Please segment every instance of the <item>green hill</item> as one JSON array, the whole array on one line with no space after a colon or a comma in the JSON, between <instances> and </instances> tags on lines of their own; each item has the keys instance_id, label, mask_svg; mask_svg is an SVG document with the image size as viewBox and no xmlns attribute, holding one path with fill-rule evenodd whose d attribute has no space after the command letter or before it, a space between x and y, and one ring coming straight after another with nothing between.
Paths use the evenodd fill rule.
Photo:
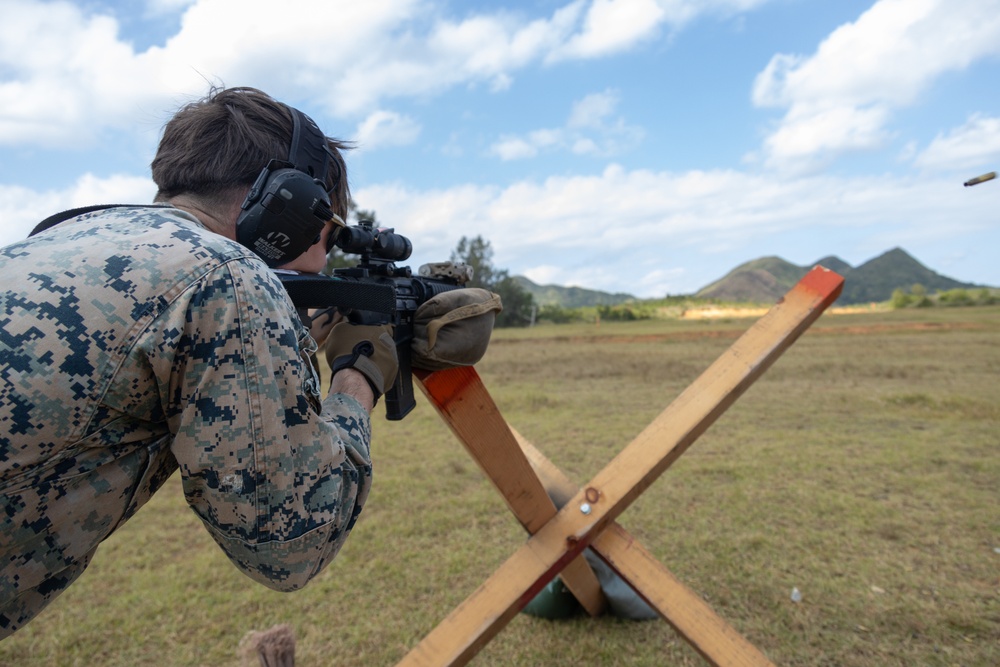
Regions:
<instances>
[{"instance_id":1,"label":"green hill","mask_svg":"<svg viewBox=\"0 0 1000 667\"><path fill-rule=\"evenodd\" d=\"M827 256L817 261L815 264L822 266L844 276L853 269L850 264L835 256Z\"/></svg>"},{"instance_id":2,"label":"green hill","mask_svg":"<svg viewBox=\"0 0 1000 667\"><path fill-rule=\"evenodd\" d=\"M908 291L916 284L922 285L930 293L961 288L968 289L982 287L978 284L966 283L941 275L926 267L900 248L895 248L854 269L845 276L845 286L839 302L847 304L884 301L890 299L894 290L900 288Z\"/></svg>"},{"instance_id":3,"label":"green hill","mask_svg":"<svg viewBox=\"0 0 1000 667\"><path fill-rule=\"evenodd\" d=\"M622 293L610 293L577 287L565 287L554 285L539 285L523 276L514 276L513 280L521 287L531 294L538 306L557 305L566 308L573 308L603 305L615 305L636 299L633 295Z\"/></svg>"},{"instance_id":4,"label":"green hill","mask_svg":"<svg viewBox=\"0 0 1000 667\"><path fill-rule=\"evenodd\" d=\"M930 293L960 288L968 289L982 287L971 283L964 283L937 273L922 264L900 248L895 248L857 267L852 266L836 256L826 257L808 266L798 266L778 257L767 257L751 261L737 267L721 279L694 293L696 298L767 303L774 302L784 294L815 265L821 265L845 277L844 289L838 301L841 305L885 301L890 299L894 290L899 288L909 291L915 283L921 285Z\"/></svg>"},{"instance_id":5,"label":"green hill","mask_svg":"<svg viewBox=\"0 0 1000 667\"><path fill-rule=\"evenodd\" d=\"M845 277L844 289L837 303L843 305L888 301L896 289L910 290L916 284L922 285L929 294L959 288L970 289L983 287L976 284L962 282L937 273L923 265L904 250L897 247L856 267L836 256L828 256L806 266L799 266L776 256L764 257L747 262L735 268L723 277L692 294L693 298L729 302L773 303L785 294L814 266L821 265ZM611 306L637 300L633 295L625 293L611 293L577 287L564 287L556 285L539 285L523 276L514 276L516 283L530 294L538 306L556 305L566 308L575 308L606 305Z\"/></svg>"},{"instance_id":6,"label":"green hill","mask_svg":"<svg viewBox=\"0 0 1000 667\"><path fill-rule=\"evenodd\" d=\"M777 300L805 275L807 269L793 264L779 257L769 256L748 262L735 268L719 280L699 290L694 296L698 298L742 302L772 302Z\"/></svg>"}]
</instances>

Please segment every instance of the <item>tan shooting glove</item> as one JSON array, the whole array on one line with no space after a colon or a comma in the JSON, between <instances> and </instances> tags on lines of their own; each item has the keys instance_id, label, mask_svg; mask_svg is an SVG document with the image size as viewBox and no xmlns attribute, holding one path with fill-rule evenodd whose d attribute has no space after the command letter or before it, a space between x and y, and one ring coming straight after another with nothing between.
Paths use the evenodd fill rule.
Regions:
<instances>
[{"instance_id":1,"label":"tan shooting glove","mask_svg":"<svg viewBox=\"0 0 1000 667\"><path fill-rule=\"evenodd\" d=\"M363 374L371 386L376 400L393 386L398 370L398 362L392 326L388 324L380 325L361 325L344 321L333 327L324 345L326 357L333 374L346 368L352 368Z\"/></svg>"}]
</instances>

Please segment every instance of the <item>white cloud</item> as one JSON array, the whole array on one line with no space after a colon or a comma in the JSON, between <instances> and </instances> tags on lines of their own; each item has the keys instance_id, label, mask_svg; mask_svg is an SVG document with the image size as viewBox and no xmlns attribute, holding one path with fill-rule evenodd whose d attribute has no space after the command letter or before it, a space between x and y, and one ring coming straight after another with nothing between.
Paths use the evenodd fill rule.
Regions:
<instances>
[{"instance_id":1,"label":"white cloud","mask_svg":"<svg viewBox=\"0 0 1000 667\"><path fill-rule=\"evenodd\" d=\"M559 59L590 58L626 50L656 35L661 25L677 26L702 13L726 13L747 9L765 0L718 0L706 3L684 0L573 0L539 18L519 10L464 10L460 20L446 15L447 7L425 0L369 0L365 2L317 3L310 0L284 0L277 11L272 0L242 0L235 12L231 0L152 0L148 12L181 13L180 30L163 43L138 52L120 33L120 22L107 10L94 10L93 5L65 1L5 0L0 39L0 144L39 143L62 148L88 146L108 127L154 132L177 104L204 94L210 84L257 86L292 104L306 104L342 118L358 118L379 108L390 98L432 96L459 85L483 85L495 92L509 90L519 69Z\"/></svg>"},{"instance_id":2,"label":"white cloud","mask_svg":"<svg viewBox=\"0 0 1000 667\"><path fill-rule=\"evenodd\" d=\"M421 15L407 25L406 31L394 25L360 46L344 65L343 74L331 76L332 86L328 98L330 109L336 113L352 113L370 106L387 97L435 95L456 85L484 82L493 91L507 90L512 84L512 73L539 60L566 40L575 27L580 3L576 2L554 11L551 17L527 21L510 13L470 15L460 21Z\"/></svg>"},{"instance_id":3,"label":"white cloud","mask_svg":"<svg viewBox=\"0 0 1000 667\"><path fill-rule=\"evenodd\" d=\"M369 115L357 128L355 138L359 145L359 150L365 150L393 146L399 146L413 143L419 135L421 130L420 124L410 117L396 112L378 110Z\"/></svg>"},{"instance_id":4,"label":"white cloud","mask_svg":"<svg viewBox=\"0 0 1000 667\"><path fill-rule=\"evenodd\" d=\"M824 40L812 56L776 54L756 79L751 97L757 106L787 108L786 115L765 142L764 159L769 166L795 169L814 165L845 151L871 149L884 144L891 130L886 129L893 111L914 103L943 73L959 70L984 57L1000 54L1000 3L996 0L880 0L854 22L839 27Z\"/></svg>"},{"instance_id":5,"label":"white cloud","mask_svg":"<svg viewBox=\"0 0 1000 667\"><path fill-rule=\"evenodd\" d=\"M505 137L493 144L491 148L491 152L499 157L503 160L513 160L533 157L538 154L538 147L534 145L526 139L515 137Z\"/></svg>"},{"instance_id":6,"label":"white cloud","mask_svg":"<svg viewBox=\"0 0 1000 667\"><path fill-rule=\"evenodd\" d=\"M610 118L615 114L619 98L616 91L608 90L599 93L591 94L573 103L571 111L564 128L545 128L532 131L523 136L505 135L491 146L490 152L505 161L535 157L547 149L555 150L564 149L578 155L592 155L607 157L626 151L638 144L645 134L641 128L627 124L623 118Z\"/></svg>"},{"instance_id":7,"label":"white cloud","mask_svg":"<svg viewBox=\"0 0 1000 667\"><path fill-rule=\"evenodd\" d=\"M203 94L211 83L257 86L293 103L306 101L342 118L371 113L387 98L433 95L456 85L482 82L497 92L511 87L513 74L567 40L578 23L579 3L572 3L546 18L526 19L504 12L471 14L458 21L445 17L442 10L423 0L369 0L363 3L316 3L309 0L283 0L280 12L270 0L242 0L237 12L229 0L163 0L149 7L150 11L183 11L180 30L162 45L137 52L119 33L120 24L113 15L88 11L74 3L6 0L0 30L0 70L7 74L0 84L0 143L42 142L51 145L85 145L107 127L129 127L139 118L168 114L178 103ZM308 29L304 34L303 17L308 16Z\"/></svg>"},{"instance_id":8,"label":"white cloud","mask_svg":"<svg viewBox=\"0 0 1000 667\"><path fill-rule=\"evenodd\" d=\"M0 228L0 248L25 238L36 225L49 216L64 210L101 203L141 204L151 202L156 192L156 186L150 179L126 175L115 175L101 179L89 173L83 175L67 190L38 192L21 186L0 185L0 218L5 222Z\"/></svg>"},{"instance_id":9,"label":"white cloud","mask_svg":"<svg viewBox=\"0 0 1000 667\"><path fill-rule=\"evenodd\" d=\"M628 49L636 43L655 35L666 14L665 10L656 0L594 0L587 11L582 30L571 38L557 53L556 58L588 58L606 55Z\"/></svg>"},{"instance_id":10,"label":"white cloud","mask_svg":"<svg viewBox=\"0 0 1000 667\"><path fill-rule=\"evenodd\" d=\"M147 0L146 12L150 16L155 17L179 12L192 4L197 0Z\"/></svg>"},{"instance_id":11,"label":"white cloud","mask_svg":"<svg viewBox=\"0 0 1000 667\"><path fill-rule=\"evenodd\" d=\"M765 140L765 150L771 157L773 166L779 160L781 166L793 165L802 166L809 164L817 167L822 160L844 151L872 148L882 144L888 136L884 126L888 112L884 107L858 108L845 106L791 113L787 115L780 127Z\"/></svg>"},{"instance_id":12,"label":"white cloud","mask_svg":"<svg viewBox=\"0 0 1000 667\"><path fill-rule=\"evenodd\" d=\"M489 87L491 92L497 93L509 90L513 83L513 79L508 73L500 73L493 77Z\"/></svg>"},{"instance_id":13,"label":"white cloud","mask_svg":"<svg viewBox=\"0 0 1000 667\"><path fill-rule=\"evenodd\" d=\"M769 0L593 0L586 9L579 30L550 53L547 59L551 62L568 59L587 59L607 56L626 51L657 37L665 29L676 30L703 14L715 14L725 17L764 4ZM582 7L582 1L573 4Z\"/></svg>"},{"instance_id":14,"label":"white cloud","mask_svg":"<svg viewBox=\"0 0 1000 667\"><path fill-rule=\"evenodd\" d=\"M559 130L541 129L531 132L529 135L532 144L539 147L546 147L558 145L562 140L563 131Z\"/></svg>"},{"instance_id":15,"label":"white cloud","mask_svg":"<svg viewBox=\"0 0 1000 667\"><path fill-rule=\"evenodd\" d=\"M570 128L577 128L600 127L606 118L614 113L619 99L616 92L609 90L599 93L591 94L574 103L567 124Z\"/></svg>"},{"instance_id":16,"label":"white cloud","mask_svg":"<svg viewBox=\"0 0 1000 667\"><path fill-rule=\"evenodd\" d=\"M127 175L114 175L102 178L89 174L84 174L77 181L73 188L69 192L69 207L75 207L93 204L95 202L107 203L140 204L152 202L156 192L156 187L150 178L146 178Z\"/></svg>"},{"instance_id":17,"label":"white cloud","mask_svg":"<svg viewBox=\"0 0 1000 667\"><path fill-rule=\"evenodd\" d=\"M131 47L118 39L118 24L112 17L103 15L84 16L76 6L62 2L42 4L16 0L4 6L4 19L0 23L0 70L8 74L0 84L0 143L17 144L35 141L52 146L89 142L95 134L93 126L118 124L147 98L152 82L148 76L139 76L138 60Z\"/></svg>"},{"instance_id":18,"label":"white cloud","mask_svg":"<svg viewBox=\"0 0 1000 667\"><path fill-rule=\"evenodd\" d=\"M580 138L574 141L570 149L575 155L594 155L600 153L600 149L596 143L591 138Z\"/></svg>"},{"instance_id":19,"label":"white cloud","mask_svg":"<svg viewBox=\"0 0 1000 667\"><path fill-rule=\"evenodd\" d=\"M565 273L560 267L549 264L529 268L521 273L536 284L543 285L553 284L552 281L558 278L565 278ZM563 286L568 286L572 283L566 282Z\"/></svg>"},{"instance_id":20,"label":"white cloud","mask_svg":"<svg viewBox=\"0 0 1000 667\"><path fill-rule=\"evenodd\" d=\"M975 114L963 125L953 129L946 134L939 134L923 152L916 156L914 163L919 167L938 170L975 168L992 163L1000 163L1000 118Z\"/></svg>"},{"instance_id":21,"label":"white cloud","mask_svg":"<svg viewBox=\"0 0 1000 667\"><path fill-rule=\"evenodd\" d=\"M972 253L995 229L995 208L985 197L961 197L966 191L954 179L932 180L815 177L786 180L775 174L750 174L729 169L680 173L629 170L613 165L600 174L517 182L505 188L468 186L420 192L398 185L380 185L358 189L354 195L361 206L376 202L380 219L393 220L399 232L414 240L414 264L446 258L462 236L483 235L493 246L495 264L538 281L651 296L692 292L717 279L738 264L763 255L777 254L803 265L833 253L857 263L900 244L935 270L945 270L944 255L958 239L976 239L961 247ZM807 256L786 254L792 249L802 253L801 234L808 233Z\"/></svg>"},{"instance_id":22,"label":"white cloud","mask_svg":"<svg viewBox=\"0 0 1000 667\"><path fill-rule=\"evenodd\" d=\"M995 282L995 261L989 249L997 245L995 197L984 188L971 193L956 179L845 178L816 177L785 180L776 174L750 174L729 169L680 173L627 169L613 164L598 174L520 181L505 187L466 185L423 191L390 182L357 189L354 194L361 207L375 207L380 218L414 241L413 265L447 259L461 236L483 235L493 245L495 265L540 282L579 286L646 297L692 292L721 277L736 265L759 256L777 254L802 265L832 253L856 264L904 242L905 248L936 271L959 270L958 279L991 282L970 273L969 255L983 255ZM0 246L22 240L36 223L57 211L96 202L139 203L151 201L156 187L147 179L121 175L103 178L87 174L65 191L35 191L22 187L0 186ZM802 248L801 235L805 232L811 241Z\"/></svg>"}]
</instances>

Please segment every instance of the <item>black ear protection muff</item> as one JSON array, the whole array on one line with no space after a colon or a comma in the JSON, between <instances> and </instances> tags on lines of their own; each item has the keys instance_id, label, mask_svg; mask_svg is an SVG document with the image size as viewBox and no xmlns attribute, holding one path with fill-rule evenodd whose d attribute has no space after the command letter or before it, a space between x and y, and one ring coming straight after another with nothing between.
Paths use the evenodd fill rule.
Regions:
<instances>
[{"instance_id":1,"label":"black ear protection muff","mask_svg":"<svg viewBox=\"0 0 1000 667\"><path fill-rule=\"evenodd\" d=\"M336 171L335 188L341 176L339 164L331 155L326 138L310 118L296 109L290 108L293 118L293 134L287 161L272 159L262 170L241 206L242 211L237 220L236 234L238 241L258 255L272 268L289 262L320 240L320 234L326 222L334 217L326 184L327 172L331 164Z\"/></svg>"}]
</instances>

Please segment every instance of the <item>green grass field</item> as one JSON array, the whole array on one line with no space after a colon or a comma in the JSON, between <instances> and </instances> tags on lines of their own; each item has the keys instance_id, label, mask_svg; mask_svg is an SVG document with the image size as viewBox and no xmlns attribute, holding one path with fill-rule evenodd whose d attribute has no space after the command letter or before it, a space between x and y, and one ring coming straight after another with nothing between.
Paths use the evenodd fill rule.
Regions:
<instances>
[{"instance_id":1,"label":"green grass field","mask_svg":"<svg viewBox=\"0 0 1000 667\"><path fill-rule=\"evenodd\" d=\"M1000 307L912 310L823 317L619 519L678 577L779 666L998 665L1000 656ZM237 645L246 632L289 622L297 632L296 665L393 665L524 542L525 536L501 499L421 395L417 410L399 424L375 419L375 486L361 520L337 560L302 592L280 595L253 583L231 566L184 504L176 476L134 519L104 544L84 576L25 629L0 644L0 665L242 665ZM706 321L651 320L625 324L581 324L498 331L479 371L509 421L579 484L595 474L750 325L752 320ZM520 614L473 661L472 665L702 665L702 659L663 622L585 617L553 622ZM790 601L793 586L802 592L801 603Z\"/></svg>"}]
</instances>

